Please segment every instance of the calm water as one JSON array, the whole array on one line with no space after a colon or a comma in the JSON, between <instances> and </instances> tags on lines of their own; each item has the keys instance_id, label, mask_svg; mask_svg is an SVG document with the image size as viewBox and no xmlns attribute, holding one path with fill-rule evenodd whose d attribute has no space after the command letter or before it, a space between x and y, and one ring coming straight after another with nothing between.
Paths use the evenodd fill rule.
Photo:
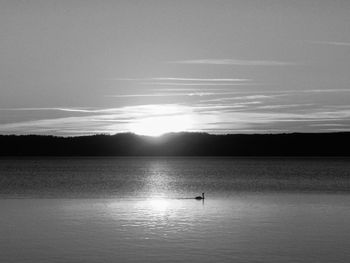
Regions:
<instances>
[{"instance_id":1,"label":"calm water","mask_svg":"<svg viewBox=\"0 0 350 263\"><path fill-rule=\"evenodd\" d=\"M215 262L348 262L350 258L350 209L350 159L255 159L187 158L60 158L51 159L27 158L23 159L0 159L0 262ZM204 191L207 198L204 202L186 198L198 195Z\"/></svg>"}]
</instances>

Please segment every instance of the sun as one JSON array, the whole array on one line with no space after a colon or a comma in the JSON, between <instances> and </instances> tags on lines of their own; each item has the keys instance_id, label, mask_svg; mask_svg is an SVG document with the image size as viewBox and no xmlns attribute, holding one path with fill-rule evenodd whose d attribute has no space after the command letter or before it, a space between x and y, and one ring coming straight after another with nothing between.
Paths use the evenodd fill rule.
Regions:
<instances>
[{"instance_id":1,"label":"sun","mask_svg":"<svg viewBox=\"0 0 350 263\"><path fill-rule=\"evenodd\" d=\"M130 128L131 132L141 135L154 136L159 136L163 134L171 132L175 132L188 131L192 126L192 122L190 117L185 115L183 116L176 115L174 116L162 116L143 118L139 120L132 124Z\"/></svg>"}]
</instances>

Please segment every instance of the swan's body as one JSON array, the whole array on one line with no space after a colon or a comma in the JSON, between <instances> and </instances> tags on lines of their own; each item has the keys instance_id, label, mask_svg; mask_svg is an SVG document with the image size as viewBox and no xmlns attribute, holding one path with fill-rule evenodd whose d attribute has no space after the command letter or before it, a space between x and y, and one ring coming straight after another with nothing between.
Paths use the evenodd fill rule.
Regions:
<instances>
[{"instance_id":1,"label":"swan's body","mask_svg":"<svg viewBox=\"0 0 350 263\"><path fill-rule=\"evenodd\" d=\"M205 199L204 194L203 192L202 195L203 196L198 196L194 198L197 200L204 200Z\"/></svg>"}]
</instances>

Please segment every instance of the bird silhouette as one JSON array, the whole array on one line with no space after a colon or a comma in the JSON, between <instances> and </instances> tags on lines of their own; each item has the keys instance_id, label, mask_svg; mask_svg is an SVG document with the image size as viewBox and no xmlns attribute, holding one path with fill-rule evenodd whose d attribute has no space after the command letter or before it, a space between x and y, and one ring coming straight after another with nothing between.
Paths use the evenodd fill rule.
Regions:
<instances>
[{"instance_id":1,"label":"bird silhouette","mask_svg":"<svg viewBox=\"0 0 350 263\"><path fill-rule=\"evenodd\" d=\"M198 196L194 198L197 200L204 200L205 199L204 194L203 192L202 195L203 196Z\"/></svg>"}]
</instances>

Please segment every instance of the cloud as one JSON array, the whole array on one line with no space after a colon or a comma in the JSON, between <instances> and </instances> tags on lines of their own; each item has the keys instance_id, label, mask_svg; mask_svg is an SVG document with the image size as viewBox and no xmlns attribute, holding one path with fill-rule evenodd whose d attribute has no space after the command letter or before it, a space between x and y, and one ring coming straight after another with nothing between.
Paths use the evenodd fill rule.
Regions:
<instances>
[{"instance_id":1,"label":"cloud","mask_svg":"<svg viewBox=\"0 0 350 263\"><path fill-rule=\"evenodd\" d=\"M141 94L131 94L113 95L106 95L105 97L125 98L140 97L173 97L192 96L210 96L215 95L218 93L210 92L191 92L189 93L159 93Z\"/></svg>"},{"instance_id":2,"label":"cloud","mask_svg":"<svg viewBox=\"0 0 350 263\"><path fill-rule=\"evenodd\" d=\"M350 128L326 128L328 129L323 129L324 131L333 132L349 132L350 130Z\"/></svg>"},{"instance_id":3,"label":"cloud","mask_svg":"<svg viewBox=\"0 0 350 263\"><path fill-rule=\"evenodd\" d=\"M191 96L195 97L197 96L201 97L206 96L213 96L247 94L255 94L250 96L251 99L253 95L254 96L260 96L259 99L275 97L280 96L287 96L291 94L312 93L329 93L346 92L350 92L350 89L318 89L296 90L269 90L259 91L260 95L256 95L257 91L255 90L246 90L224 91L230 89L207 89L152 89L155 91L165 91L163 92L148 93L138 94L125 94L105 95L105 97L125 98L140 97L182 97ZM225 101L234 100L234 97L227 97L223 98L218 98L207 100L207 102L214 101ZM249 99L249 96L243 96L242 99ZM267 94L276 94L274 95L265 95ZM183 91L189 91L187 92L181 92ZM204 100L200 102L205 102Z\"/></svg>"},{"instance_id":4,"label":"cloud","mask_svg":"<svg viewBox=\"0 0 350 263\"><path fill-rule=\"evenodd\" d=\"M185 96L201 96L199 97L206 96L210 96L227 95L238 94L242 92L209 92L193 91L195 92L177 93L158 93L138 94L123 94L109 95L105 95L105 97L125 98L140 97L166 97Z\"/></svg>"},{"instance_id":5,"label":"cloud","mask_svg":"<svg viewBox=\"0 0 350 263\"><path fill-rule=\"evenodd\" d=\"M151 78L116 78L112 80L121 81L135 81L139 83L137 84L144 85L150 85L171 86L222 86L245 85L253 85L252 83L248 83L253 79L241 78L195 78L173 77L153 77Z\"/></svg>"},{"instance_id":6,"label":"cloud","mask_svg":"<svg viewBox=\"0 0 350 263\"><path fill-rule=\"evenodd\" d=\"M187 81L206 82L242 82L251 81L251 79L241 78L192 78L174 77L154 77L150 78L114 78L111 80L124 81L182 81L180 82Z\"/></svg>"},{"instance_id":7,"label":"cloud","mask_svg":"<svg viewBox=\"0 0 350 263\"><path fill-rule=\"evenodd\" d=\"M340 46L345 46L350 47L350 42L346 42L332 41L308 41L309 43L318 44L325 45Z\"/></svg>"},{"instance_id":8,"label":"cloud","mask_svg":"<svg viewBox=\"0 0 350 263\"><path fill-rule=\"evenodd\" d=\"M246 66L282 66L295 65L295 63L282 61L264 60L249 60L229 59L197 59L193 60L189 60L171 61L168 63L183 64L196 64L217 65L227 65Z\"/></svg>"},{"instance_id":9,"label":"cloud","mask_svg":"<svg viewBox=\"0 0 350 263\"><path fill-rule=\"evenodd\" d=\"M163 97L180 96L186 96L189 94L185 93L170 94L166 93L151 93L149 94L125 94L109 95L105 95L105 97L120 98L124 98L141 97Z\"/></svg>"},{"instance_id":10,"label":"cloud","mask_svg":"<svg viewBox=\"0 0 350 263\"><path fill-rule=\"evenodd\" d=\"M350 92L350 89L311 89L307 90L303 90L299 92L312 93L324 93L341 92Z\"/></svg>"},{"instance_id":11,"label":"cloud","mask_svg":"<svg viewBox=\"0 0 350 263\"><path fill-rule=\"evenodd\" d=\"M249 100L264 99L268 99L273 98L279 96L277 95L262 95L258 94L256 95L240 96L228 97L212 99L202 100L199 102L223 102L227 101L244 100ZM236 92L235 94L237 94Z\"/></svg>"},{"instance_id":12,"label":"cloud","mask_svg":"<svg viewBox=\"0 0 350 263\"><path fill-rule=\"evenodd\" d=\"M114 108L107 108L85 107L73 107L69 108L69 107L64 108L56 107L27 107L25 108L0 108L0 111L54 111L71 112L90 113L99 113L112 112L116 109Z\"/></svg>"},{"instance_id":13,"label":"cloud","mask_svg":"<svg viewBox=\"0 0 350 263\"><path fill-rule=\"evenodd\" d=\"M221 133L268 133L266 134L273 133L285 133L289 131L285 129L268 129L270 128L262 129L245 129L237 128L234 128L230 129L214 129L209 132L216 133L219 131Z\"/></svg>"},{"instance_id":14,"label":"cloud","mask_svg":"<svg viewBox=\"0 0 350 263\"><path fill-rule=\"evenodd\" d=\"M271 109L264 109L254 106L261 104L261 101L254 100L250 101L238 101L236 103L228 104L199 104L191 106L183 104L162 104L142 105L103 109L97 108L91 110L90 114L85 116L77 115L73 116L32 120L0 124L0 133L7 133L26 134L30 133L64 135L82 135L98 133L108 133L113 134L118 132L135 131L135 127L139 127L142 131L143 125L151 121L152 125L158 125L161 127L165 120L170 124L172 120L188 120L188 130L192 130L210 132L225 132L229 131L234 132L256 132L265 131L282 130L291 132L296 131L320 131L326 129L342 129L347 130L346 124L350 118L350 108L330 108L326 107L316 108L302 108L297 110L289 109L287 113L281 108L271 111ZM332 125L326 126L327 123L337 123L339 126ZM312 126L312 124L317 124L320 126ZM52 110L50 107L45 110ZM250 99L254 99L253 95Z\"/></svg>"},{"instance_id":15,"label":"cloud","mask_svg":"<svg viewBox=\"0 0 350 263\"><path fill-rule=\"evenodd\" d=\"M146 85L155 85L174 86L237 86L250 85L254 85L251 83L232 83L234 82L228 83L222 83L216 82L218 83L212 82L213 83L207 82L193 82L189 83L173 82L143 82L139 84Z\"/></svg>"},{"instance_id":16,"label":"cloud","mask_svg":"<svg viewBox=\"0 0 350 263\"><path fill-rule=\"evenodd\" d=\"M73 108L68 108L50 107L43 107L39 108L33 107L32 108L28 107L26 108L0 108L0 111L56 111L75 112L91 112L93 111L86 109L88 108L81 108L77 107Z\"/></svg>"},{"instance_id":17,"label":"cloud","mask_svg":"<svg viewBox=\"0 0 350 263\"><path fill-rule=\"evenodd\" d=\"M238 78L177 78L169 77L163 78L165 77L162 77L158 78L152 78L152 80L167 81L165 80L176 81L192 81L209 82L242 82L249 81L252 79Z\"/></svg>"},{"instance_id":18,"label":"cloud","mask_svg":"<svg viewBox=\"0 0 350 263\"><path fill-rule=\"evenodd\" d=\"M262 109L271 109L269 110L276 109L287 109L294 108L307 107L315 105L313 104L282 104L280 105L268 105L260 106L257 108Z\"/></svg>"},{"instance_id":19,"label":"cloud","mask_svg":"<svg viewBox=\"0 0 350 263\"><path fill-rule=\"evenodd\" d=\"M210 88L206 87L202 88L191 88L181 87L179 88L155 88L151 89L154 91L171 92L175 92L194 91L192 92L199 91L226 91L231 89L225 88Z\"/></svg>"},{"instance_id":20,"label":"cloud","mask_svg":"<svg viewBox=\"0 0 350 263\"><path fill-rule=\"evenodd\" d=\"M36 134L34 133L45 134L68 135L72 133L71 132L77 135L81 135L99 133L112 133L130 131L130 126L146 118L156 117L161 118L175 116L182 116L182 115L191 113L191 108L183 105L171 104L152 105L143 105L123 107L118 108L104 109L106 113L104 114L93 114L86 116L77 116L35 120L10 123L0 124L0 132L5 133L28 134ZM51 110L49 107L47 110Z\"/></svg>"},{"instance_id":21,"label":"cloud","mask_svg":"<svg viewBox=\"0 0 350 263\"><path fill-rule=\"evenodd\" d=\"M324 123L320 124L312 124L309 126L320 127L349 127L349 125L347 124L330 123L329 123Z\"/></svg>"}]
</instances>

